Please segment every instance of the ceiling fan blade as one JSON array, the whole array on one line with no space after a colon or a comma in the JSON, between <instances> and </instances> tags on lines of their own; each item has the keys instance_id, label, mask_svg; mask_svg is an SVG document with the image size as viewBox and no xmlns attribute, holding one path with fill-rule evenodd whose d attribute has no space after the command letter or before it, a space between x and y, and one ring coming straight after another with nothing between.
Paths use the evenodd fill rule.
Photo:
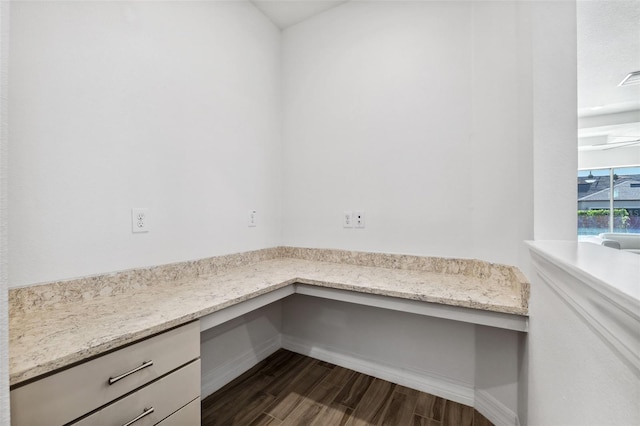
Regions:
<instances>
[{"instance_id":1,"label":"ceiling fan blade","mask_svg":"<svg viewBox=\"0 0 640 426\"><path fill-rule=\"evenodd\" d=\"M609 150L619 148L627 147L631 146L638 145L640 144L640 138L639 140L624 142L617 143L608 145L614 145L616 146L605 147L601 149L603 150Z\"/></svg>"},{"instance_id":2,"label":"ceiling fan blade","mask_svg":"<svg viewBox=\"0 0 640 426\"><path fill-rule=\"evenodd\" d=\"M638 139L627 140L612 142L608 142L590 145L593 146L607 146L623 144L630 143L634 143L640 141L640 137L636 138ZM637 136L629 136L634 138Z\"/></svg>"}]
</instances>

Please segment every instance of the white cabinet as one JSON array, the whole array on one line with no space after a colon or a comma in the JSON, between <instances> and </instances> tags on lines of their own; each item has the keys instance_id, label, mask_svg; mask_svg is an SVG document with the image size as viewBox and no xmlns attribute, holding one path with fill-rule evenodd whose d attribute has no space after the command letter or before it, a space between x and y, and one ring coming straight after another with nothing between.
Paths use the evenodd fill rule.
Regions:
<instances>
[{"instance_id":1,"label":"white cabinet","mask_svg":"<svg viewBox=\"0 0 640 426\"><path fill-rule=\"evenodd\" d=\"M197 321L146 339L16 388L10 392L12 426L54 426L76 421L78 425L124 425L128 423L137 426L156 424L200 397L200 328Z\"/></svg>"},{"instance_id":2,"label":"white cabinet","mask_svg":"<svg viewBox=\"0 0 640 426\"><path fill-rule=\"evenodd\" d=\"M167 418L195 399L199 398L200 388L199 384L200 376L200 360L196 360L158 380L78 421L74 426L114 425L149 426L154 425Z\"/></svg>"}]
</instances>

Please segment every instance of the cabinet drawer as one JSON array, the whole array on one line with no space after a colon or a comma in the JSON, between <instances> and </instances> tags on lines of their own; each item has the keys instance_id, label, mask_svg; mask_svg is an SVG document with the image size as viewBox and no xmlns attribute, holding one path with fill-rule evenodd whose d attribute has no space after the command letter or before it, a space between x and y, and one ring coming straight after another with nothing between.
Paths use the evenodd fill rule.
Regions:
<instances>
[{"instance_id":1,"label":"cabinet drawer","mask_svg":"<svg viewBox=\"0 0 640 426\"><path fill-rule=\"evenodd\" d=\"M110 402L119 397L126 394L199 357L200 349L199 326L198 322L193 322L139 342L15 389L10 392L12 426L31 425L55 426L67 423Z\"/></svg>"},{"instance_id":2,"label":"cabinet drawer","mask_svg":"<svg viewBox=\"0 0 640 426\"><path fill-rule=\"evenodd\" d=\"M109 405L87 417L73 424L73 426L121 426L125 425L138 426L151 426L167 418L194 399L199 397L200 391L200 360L197 360L151 384Z\"/></svg>"},{"instance_id":3,"label":"cabinet drawer","mask_svg":"<svg viewBox=\"0 0 640 426\"><path fill-rule=\"evenodd\" d=\"M196 399L169 417L158 424L157 426L201 426L201 402L200 397Z\"/></svg>"}]
</instances>

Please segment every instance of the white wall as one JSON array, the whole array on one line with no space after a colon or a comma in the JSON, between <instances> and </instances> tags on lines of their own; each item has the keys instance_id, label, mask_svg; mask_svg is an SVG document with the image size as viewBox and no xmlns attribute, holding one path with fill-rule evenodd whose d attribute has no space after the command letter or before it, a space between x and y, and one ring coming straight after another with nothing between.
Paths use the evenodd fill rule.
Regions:
<instances>
[{"instance_id":1,"label":"white wall","mask_svg":"<svg viewBox=\"0 0 640 426\"><path fill-rule=\"evenodd\" d=\"M8 351L8 291L7 287L8 277L7 210L8 185L7 167L8 163L7 156L8 145L7 140L7 116L8 60L9 16L9 2L0 2L0 426L9 426L10 422Z\"/></svg>"},{"instance_id":2,"label":"white wall","mask_svg":"<svg viewBox=\"0 0 640 426\"><path fill-rule=\"evenodd\" d=\"M576 178L577 162L577 44L576 1L554 1L550 2L533 2L531 7L532 27L533 123L534 240L577 240L577 217L575 213L577 194Z\"/></svg>"},{"instance_id":3,"label":"white wall","mask_svg":"<svg viewBox=\"0 0 640 426\"><path fill-rule=\"evenodd\" d=\"M533 216L534 240L576 240L576 218L575 211L576 189L575 180L577 165L577 30L575 1L555 1L551 2L530 2L522 4L519 25L522 34L529 30L529 40L521 38L522 49L521 71L524 78L528 75L530 92L522 92L531 111L530 132L523 126L522 130L531 137L532 156L533 202L531 209ZM539 314L533 304L546 304L545 296L541 295L538 283L533 281L530 304L530 332L520 342L518 393L518 414L522 426L537 424L559 425L563 423L549 408L536 402L542 391L545 397L556 398L556 403L561 403L564 396L548 383L542 388L543 379L534 364L542 365L551 361L548 357L542 360L539 355L547 346L565 344L536 329ZM521 268L530 280L534 279L534 273L528 260ZM536 422L546 412L548 422ZM564 321L559 321L553 326L559 328L564 327ZM569 413L571 409L566 407L564 413ZM591 404L601 404L594 399ZM568 383L574 379L568 376ZM569 351L572 356L577 352Z\"/></svg>"},{"instance_id":4,"label":"white wall","mask_svg":"<svg viewBox=\"0 0 640 426\"><path fill-rule=\"evenodd\" d=\"M518 235L525 235L524 241L533 238L534 222L534 170L533 157L534 151L533 101L534 97L533 86L533 27L531 2L518 2L517 19L517 47L518 51L517 72L519 77L518 96L518 108L519 112L518 121L518 142L519 160L518 179L524 189L521 193L518 214L522 219L519 223L520 230ZM522 240L519 249L519 267L525 275L529 277L529 254L528 249ZM559 215L574 215L574 209L562 213L558 212ZM565 184L571 185L573 180Z\"/></svg>"},{"instance_id":5,"label":"white wall","mask_svg":"<svg viewBox=\"0 0 640 426\"><path fill-rule=\"evenodd\" d=\"M418 2L349 2L283 31L284 170L283 243L289 245L474 258L510 264L522 264L521 241L532 237L532 217L527 213L532 192L530 143L518 144L522 132L517 16L517 7L514 3ZM343 210L365 210L366 229L342 229Z\"/></svg>"},{"instance_id":6,"label":"white wall","mask_svg":"<svg viewBox=\"0 0 640 426\"><path fill-rule=\"evenodd\" d=\"M475 332L475 359L476 363L474 384L475 390L475 407L496 425L503 424L518 425L517 417L519 409L519 373L521 357L519 350L522 333L513 331L477 325Z\"/></svg>"},{"instance_id":7,"label":"white wall","mask_svg":"<svg viewBox=\"0 0 640 426\"><path fill-rule=\"evenodd\" d=\"M529 426L566 425L605 425L628 426L637 425L640 418L640 379L635 371L622 361L616 354L570 306L564 301L538 276L534 276L530 311L531 323L529 335L529 375L528 422Z\"/></svg>"},{"instance_id":8,"label":"white wall","mask_svg":"<svg viewBox=\"0 0 640 426\"><path fill-rule=\"evenodd\" d=\"M280 34L273 24L248 2L15 2L11 10L10 115L9 217L10 287L212 256L279 245L281 183ZM131 207L149 207L150 233L131 234ZM248 210L258 210L258 227L247 227Z\"/></svg>"},{"instance_id":9,"label":"white wall","mask_svg":"<svg viewBox=\"0 0 640 426\"><path fill-rule=\"evenodd\" d=\"M390 380L473 406L473 391L475 376L475 326L471 324L336 301L300 295L294 295L282 301L282 322L283 346L339 365L346 360L347 367ZM384 374L397 375L391 379ZM404 382L408 377L412 382ZM393 369L402 370L403 374Z\"/></svg>"},{"instance_id":10,"label":"white wall","mask_svg":"<svg viewBox=\"0 0 640 426\"><path fill-rule=\"evenodd\" d=\"M276 302L201 333L202 390L201 395L203 399L217 390L280 348L281 341L282 309L280 302Z\"/></svg>"},{"instance_id":11,"label":"white wall","mask_svg":"<svg viewBox=\"0 0 640 426\"><path fill-rule=\"evenodd\" d=\"M473 111L471 132L472 148L470 153L473 175L477 177L471 180L473 189L472 197L474 257L486 260L516 265L524 270L528 259L528 251L522 242L533 237L533 189L531 81L531 32L527 3L503 1L499 2L480 1L472 3L472 86L471 99Z\"/></svg>"}]
</instances>

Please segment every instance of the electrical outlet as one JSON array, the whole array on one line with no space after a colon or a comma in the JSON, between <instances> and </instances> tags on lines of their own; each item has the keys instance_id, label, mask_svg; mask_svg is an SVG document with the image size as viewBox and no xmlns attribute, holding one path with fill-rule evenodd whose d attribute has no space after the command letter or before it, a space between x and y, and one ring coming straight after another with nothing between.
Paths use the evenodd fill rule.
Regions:
<instances>
[{"instance_id":1,"label":"electrical outlet","mask_svg":"<svg viewBox=\"0 0 640 426\"><path fill-rule=\"evenodd\" d=\"M132 233L141 233L149 231L148 220L148 208L132 208L131 213L132 211Z\"/></svg>"},{"instance_id":2,"label":"electrical outlet","mask_svg":"<svg viewBox=\"0 0 640 426\"><path fill-rule=\"evenodd\" d=\"M355 228L365 228L365 212L363 211L355 211L353 221L355 225Z\"/></svg>"},{"instance_id":3,"label":"electrical outlet","mask_svg":"<svg viewBox=\"0 0 640 426\"><path fill-rule=\"evenodd\" d=\"M251 227L256 227L257 225L257 211L255 210L251 210L249 211L248 220L248 226Z\"/></svg>"},{"instance_id":4,"label":"electrical outlet","mask_svg":"<svg viewBox=\"0 0 640 426\"><path fill-rule=\"evenodd\" d=\"M353 228L353 212L351 211L344 211L343 216L343 227L346 228Z\"/></svg>"}]
</instances>

